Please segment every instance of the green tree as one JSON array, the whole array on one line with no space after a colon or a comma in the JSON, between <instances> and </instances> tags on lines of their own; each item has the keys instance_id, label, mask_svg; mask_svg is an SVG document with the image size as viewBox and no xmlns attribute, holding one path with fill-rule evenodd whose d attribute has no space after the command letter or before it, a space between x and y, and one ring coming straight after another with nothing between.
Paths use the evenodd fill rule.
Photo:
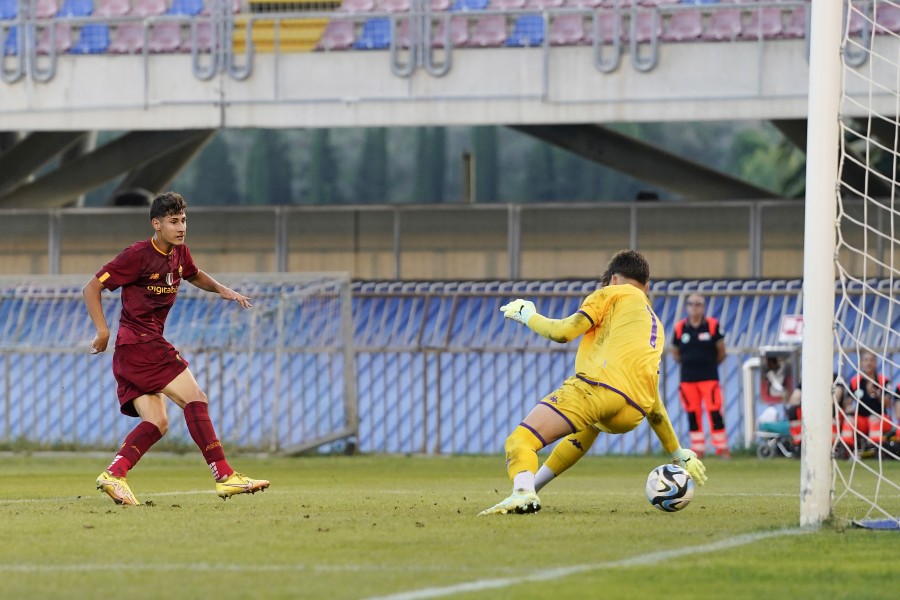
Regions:
<instances>
[{"instance_id":1,"label":"green tree","mask_svg":"<svg viewBox=\"0 0 900 600\"><path fill-rule=\"evenodd\" d=\"M362 150L360 154L354 190L356 202L374 203L388 202L387 153L387 130L383 128L370 128L365 131L364 136Z\"/></svg>"},{"instance_id":2,"label":"green tree","mask_svg":"<svg viewBox=\"0 0 900 600\"><path fill-rule=\"evenodd\" d=\"M314 129L312 135L310 154L309 181L309 202L313 204L337 204L342 202L338 183L339 177L338 168L330 141L330 129Z\"/></svg>"},{"instance_id":3,"label":"green tree","mask_svg":"<svg viewBox=\"0 0 900 600\"><path fill-rule=\"evenodd\" d=\"M253 205L280 204L292 202L291 179L291 166L287 150L278 132L274 130L258 130L254 132L247 161L246 194L247 203Z\"/></svg>"}]
</instances>

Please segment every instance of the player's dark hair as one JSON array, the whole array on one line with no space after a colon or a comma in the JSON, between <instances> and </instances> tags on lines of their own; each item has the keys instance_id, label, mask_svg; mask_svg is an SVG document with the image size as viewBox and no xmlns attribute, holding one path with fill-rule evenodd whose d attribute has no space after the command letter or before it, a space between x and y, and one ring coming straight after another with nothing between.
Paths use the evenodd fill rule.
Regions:
<instances>
[{"instance_id":1,"label":"player's dark hair","mask_svg":"<svg viewBox=\"0 0 900 600\"><path fill-rule=\"evenodd\" d=\"M159 219L168 216L177 215L185 211L186 207L186 202L180 194L171 191L159 194L154 199L150 208L150 219Z\"/></svg>"},{"instance_id":2,"label":"player's dark hair","mask_svg":"<svg viewBox=\"0 0 900 600\"><path fill-rule=\"evenodd\" d=\"M614 255L609 262L606 270L601 279L601 284L604 286L609 285L612 275L619 274L629 279L633 279L643 285L649 281L650 277L650 271L648 262L642 254L634 250L623 250Z\"/></svg>"}]
</instances>

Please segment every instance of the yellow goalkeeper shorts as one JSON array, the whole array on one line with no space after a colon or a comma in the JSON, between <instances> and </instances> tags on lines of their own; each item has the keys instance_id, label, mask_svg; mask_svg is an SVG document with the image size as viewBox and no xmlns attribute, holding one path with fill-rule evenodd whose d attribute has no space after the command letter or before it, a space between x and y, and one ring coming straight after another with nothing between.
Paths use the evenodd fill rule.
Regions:
<instances>
[{"instance_id":1,"label":"yellow goalkeeper shorts","mask_svg":"<svg viewBox=\"0 0 900 600\"><path fill-rule=\"evenodd\" d=\"M540 402L554 410L569 422L574 432L581 431L592 425L604 432L619 434L633 430L645 418L645 413L634 404L628 401L625 395L598 382L589 382L574 375L566 380L558 389L544 397Z\"/></svg>"}]
</instances>

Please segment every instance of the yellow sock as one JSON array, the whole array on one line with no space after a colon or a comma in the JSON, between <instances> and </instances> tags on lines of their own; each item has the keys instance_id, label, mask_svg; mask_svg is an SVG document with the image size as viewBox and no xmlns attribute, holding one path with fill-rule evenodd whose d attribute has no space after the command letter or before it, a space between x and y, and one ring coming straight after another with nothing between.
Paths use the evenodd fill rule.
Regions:
<instances>
[{"instance_id":1,"label":"yellow sock","mask_svg":"<svg viewBox=\"0 0 900 600\"><path fill-rule=\"evenodd\" d=\"M534 432L520 424L506 440L505 446L507 462L507 471L511 480L515 478L516 474L526 470L534 474L538 468L537 451L544 447L544 443Z\"/></svg>"},{"instance_id":2,"label":"yellow sock","mask_svg":"<svg viewBox=\"0 0 900 600\"><path fill-rule=\"evenodd\" d=\"M589 426L588 428L577 433L568 436L559 442L545 462L545 465L557 476L572 466L585 455L599 435L599 430Z\"/></svg>"}]
</instances>

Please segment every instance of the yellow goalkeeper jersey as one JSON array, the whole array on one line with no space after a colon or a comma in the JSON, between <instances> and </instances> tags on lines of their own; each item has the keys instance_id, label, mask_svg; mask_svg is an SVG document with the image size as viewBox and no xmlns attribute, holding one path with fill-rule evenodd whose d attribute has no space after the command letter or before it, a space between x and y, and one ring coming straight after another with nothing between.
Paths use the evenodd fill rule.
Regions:
<instances>
[{"instance_id":1,"label":"yellow goalkeeper jersey","mask_svg":"<svg viewBox=\"0 0 900 600\"><path fill-rule=\"evenodd\" d=\"M575 361L576 375L589 383L610 387L623 394L646 411L650 410L658 395L659 366L664 346L664 328L660 323L643 291L631 284L607 286L594 292L586 298L579 311L593 323L593 327L584 334L578 348Z\"/></svg>"}]
</instances>

